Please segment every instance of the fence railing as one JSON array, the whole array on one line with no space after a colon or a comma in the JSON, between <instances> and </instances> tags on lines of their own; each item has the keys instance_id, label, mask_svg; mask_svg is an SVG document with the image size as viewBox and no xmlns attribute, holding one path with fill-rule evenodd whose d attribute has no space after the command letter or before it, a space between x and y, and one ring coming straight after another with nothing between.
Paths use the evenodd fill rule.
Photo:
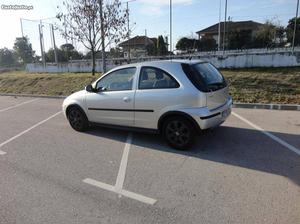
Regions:
<instances>
[{"instance_id":1,"label":"fence railing","mask_svg":"<svg viewBox=\"0 0 300 224\"><path fill-rule=\"evenodd\" d=\"M202 57L213 56L220 56L225 57L228 55L241 55L252 54L287 53L292 53L292 47L283 47L281 48L264 48L242 49L233 50L219 51L208 51L196 52L181 54L172 55L156 56L133 57L130 58L130 59L122 57L123 58L107 58L106 61L108 64L112 64L119 65L127 63L133 63L147 61L161 60L176 59L187 59L191 58L198 59ZM90 64L92 59L81 59L79 60L69 60L69 62L59 62L60 65L74 64L81 63L85 63ZM300 52L300 47L295 47L293 52ZM45 63L52 66L57 64L56 63L50 62ZM101 63L102 59L96 59L96 63ZM33 63L36 64L43 64L41 63Z\"/></svg>"},{"instance_id":2,"label":"fence railing","mask_svg":"<svg viewBox=\"0 0 300 224\"><path fill-rule=\"evenodd\" d=\"M174 59L186 59L192 57L192 58L196 58L206 56L223 56L237 54L258 54L279 53L292 53L292 48L290 47L283 47L281 48L264 48L242 49L233 50L219 51L208 51L196 52L181 54L174 55L154 56L135 57L131 57L130 60L131 63L145 61L161 60ZM107 61L111 61L122 62L129 62L128 58L108 58ZM84 59L82 60L72 60L68 63L85 62L83 61L90 62L90 59ZM293 52L300 52L300 47L295 47ZM96 59L96 61L101 61L101 59Z\"/></svg>"},{"instance_id":3,"label":"fence railing","mask_svg":"<svg viewBox=\"0 0 300 224\"><path fill-rule=\"evenodd\" d=\"M133 58L130 61L125 58L111 58L107 59L107 68L108 70L117 66L132 63L136 63L146 61L176 59L192 59L209 61L219 68L235 68L258 67L281 67L300 66L300 47L296 47L294 52L295 54L292 53L290 48L262 49L233 50L228 51L202 52L191 53L189 54L167 56L153 56ZM47 63L45 68L43 64L39 63L27 64L26 69L30 72L90 72L92 68L91 60L73 60L67 63ZM101 72L102 70L102 59L96 59L96 71Z\"/></svg>"}]
</instances>

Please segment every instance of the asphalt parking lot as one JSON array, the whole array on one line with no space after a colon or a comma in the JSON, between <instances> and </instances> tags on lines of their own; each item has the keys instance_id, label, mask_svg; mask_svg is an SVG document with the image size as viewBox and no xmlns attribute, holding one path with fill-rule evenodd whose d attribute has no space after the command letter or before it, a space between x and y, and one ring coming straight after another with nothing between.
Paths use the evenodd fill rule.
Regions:
<instances>
[{"instance_id":1,"label":"asphalt parking lot","mask_svg":"<svg viewBox=\"0 0 300 224\"><path fill-rule=\"evenodd\" d=\"M73 131L61 112L62 99L29 98L0 96L0 224L19 223L25 224L56 223L181 223L281 223L300 224L300 111L280 111L245 109L233 109L233 113L222 126L212 131L208 131L202 134L193 148L188 151L177 151L170 148L157 136L103 128L93 128L84 134Z\"/></svg>"}]
</instances>

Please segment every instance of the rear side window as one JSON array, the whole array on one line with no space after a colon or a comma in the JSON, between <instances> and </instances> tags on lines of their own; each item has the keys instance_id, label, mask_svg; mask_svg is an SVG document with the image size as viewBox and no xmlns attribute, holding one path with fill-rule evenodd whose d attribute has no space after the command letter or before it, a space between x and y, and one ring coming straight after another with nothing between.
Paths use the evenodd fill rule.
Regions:
<instances>
[{"instance_id":1,"label":"rear side window","mask_svg":"<svg viewBox=\"0 0 300 224\"><path fill-rule=\"evenodd\" d=\"M173 88L177 88L179 87L179 83L170 75L166 72L158 68L152 67L142 67L139 79L139 89L160 89Z\"/></svg>"},{"instance_id":2,"label":"rear side window","mask_svg":"<svg viewBox=\"0 0 300 224\"><path fill-rule=\"evenodd\" d=\"M204 63L199 63L191 65L189 64L182 64L182 68L185 73L190 80L197 89L204 92L213 91L217 91L215 90L221 89L227 86L226 82L223 76L222 75L212 64L206 62Z\"/></svg>"}]
</instances>

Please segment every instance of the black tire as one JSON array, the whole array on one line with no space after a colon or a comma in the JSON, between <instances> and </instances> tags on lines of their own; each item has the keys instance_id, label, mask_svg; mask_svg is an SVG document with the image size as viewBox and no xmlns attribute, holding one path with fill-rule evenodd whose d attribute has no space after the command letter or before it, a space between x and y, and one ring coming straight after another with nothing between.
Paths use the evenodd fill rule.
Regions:
<instances>
[{"instance_id":1,"label":"black tire","mask_svg":"<svg viewBox=\"0 0 300 224\"><path fill-rule=\"evenodd\" d=\"M190 121L183 117L177 116L176 116L168 118L163 124L162 131L163 136L167 142L170 146L176 149L182 150L186 150L190 148L190 147L193 143L195 138L195 132L196 132L193 127L193 125Z\"/></svg>"},{"instance_id":2,"label":"black tire","mask_svg":"<svg viewBox=\"0 0 300 224\"><path fill-rule=\"evenodd\" d=\"M81 109L76 106L72 106L68 111L67 116L69 122L72 128L77 131L82 132L87 130L89 126L89 123L87 118L85 114Z\"/></svg>"}]
</instances>

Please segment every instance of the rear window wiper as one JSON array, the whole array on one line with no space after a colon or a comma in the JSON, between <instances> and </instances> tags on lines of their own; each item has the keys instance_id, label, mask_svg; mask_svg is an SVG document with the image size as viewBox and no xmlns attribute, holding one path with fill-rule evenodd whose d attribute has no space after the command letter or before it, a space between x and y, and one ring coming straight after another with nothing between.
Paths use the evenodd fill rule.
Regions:
<instances>
[{"instance_id":1,"label":"rear window wiper","mask_svg":"<svg viewBox=\"0 0 300 224\"><path fill-rule=\"evenodd\" d=\"M222 83L218 82L214 83L210 83L206 86L210 86L208 87L213 86L219 86L217 87L221 86L225 86L224 85L223 81Z\"/></svg>"},{"instance_id":2,"label":"rear window wiper","mask_svg":"<svg viewBox=\"0 0 300 224\"><path fill-rule=\"evenodd\" d=\"M208 88L212 90L215 90L226 86L225 83L222 83L218 82L216 83L211 83L207 85Z\"/></svg>"}]
</instances>

